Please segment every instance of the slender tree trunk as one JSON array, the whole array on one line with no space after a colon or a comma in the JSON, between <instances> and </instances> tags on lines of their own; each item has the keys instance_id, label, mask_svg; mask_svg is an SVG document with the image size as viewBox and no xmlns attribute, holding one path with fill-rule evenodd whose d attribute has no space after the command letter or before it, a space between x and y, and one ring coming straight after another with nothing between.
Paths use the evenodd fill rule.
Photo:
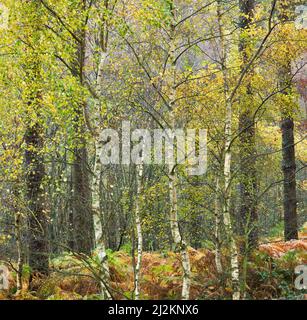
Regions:
<instances>
[{"instance_id":1,"label":"slender tree trunk","mask_svg":"<svg viewBox=\"0 0 307 320\"><path fill-rule=\"evenodd\" d=\"M26 47L25 54L25 69L26 79L25 97L29 113L24 137L25 145L25 154L24 158L25 170L26 196L28 209L29 263L32 272L31 279L33 275L47 275L49 272L49 250L47 232L47 216L43 182L45 175L44 159L43 155L44 139L44 129L41 122L42 102L42 97L41 86L42 80L41 69L42 67L40 54L36 48L41 40L41 34L40 27L41 19L40 4L37 0L25 4L26 7L34 16L30 22L30 32L31 36L34 40L32 46ZM35 114L35 121L33 121L33 116L30 112ZM24 19L28 18L26 11Z\"/></svg>"},{"instance_id":2,"label":"slender tree trunk","mask_svg":"<svg viewBox=\"0 0 307 320\"><path fill-rule=\"evenodd\" d=\"M239 219L238 228L243 240L241 247L241 251L243 256L243 265L241 277L241 297L244 299L246 291L247 271L247 261L251 249L257 247L258 243L258 220L256 204L256 191L257 187L256 168L255 124L253 113L253 95L251 81L252 73L247 75L246 92L244 96L245 104L240 111L239 120L240 159L240 170L239 174L240 188L240 198ZM240 20L241 36L239 44L239 51L241 55L242 62L241 71L243 71L250 58L249 52L252 50L251 44L252 40L249 34L253 17L254 18L255 0L239 0L240 14Z\"/></svg>"},{"instance_id":3,"label":"slender tree trunk","mask_svg":"<svg viewBox=\"0 0 307 320\"><path fill-rule=\"evenodd\" d=\"M284 237L286 241L294 239L298 239L297 211L296 181L296 168L294 140L294 123L292 117L285 115L282 120L281 124L282 136L282 169L284 177L284 183L283 181L284 191L283 205L284 209Z\"/></svg>"},{"instance_id":4,"label":"slender tree trunk","mask_svg":"<svg viewBox=\"0 0 307 320\"><path fill-rule=\"evenodd\" d=\"M92 208L94 213L95 237L95 247L98 258L100 263L101 271L100 275L101 277L101 294L104 299L111 299L111 296L109 286L109 280L110 276L109 273L109 269L106 251L105 240L105 231L103 215L101 211L100 198L100 187L101 167L100 156L101 152L102 142L96 142L96 153L94 171L94 175L92 187L92 198L93 196Z\"/></svg>"},{"instance_id":5,"label":"slender tree trunk","mask_svg":"<svg viewBox=\"0 0 307 320\"><path fill-rule=\"evenodd\" d=\"M240 287L239 270L238 251L233 230L230 212L230 200L231 178L231 138L232 116L232 109L231 105L227 102L226 113L225 140L225 149L224 172L224 177L225 181L224 194L225 199L224 202L224 208L223 212L224 218L224 222L227 234L230 244L231 266L231 273L232 285L233 295L232 293L233 300L240 300Z\"/></svg>"},{"instance_id":6,"label":"slender tree trunk","mask_svg":"<svg viewBox=\"0 0 307 320\"><path fill-rule=\"evenodd\" d=\"M183 300L188 300L190 295L191 276L191 272L190 261L187 244L183 239L180 232L178 220L177 191L177 178L172 167L169 172L169 182L170 204L171 207L170 212L170 221L172 237L177 249L180 253L181 257L181 261L183 272L182 297Z\"/></svg>"},{"instance_id":7,"label":"slender tree trunk","mask_svg":"<svg viewBox=\"0 0 307 320\"><path fill-rule=\"evenodd\" d=\"M220 208L219 204L220 204L219 198L220 192L219 179L217 176L216 183L216 189L215 210L215 260L216 268L219 275L223 272L221 260L221 229L220 231L221 225L221 217Z\"/></svg>"},{"instance_id":8,"label":"slender tree trunk","mask_svg":"<svg viewBox=\"0 0 307 320\"><path fill-rule=\"evenodd\" d=\"M95 249L97 253L101 267L101 275L102 279L101 284L101 294L106 299L111 299L112 297L110 291L110 278L108 260L106 250L106 230L105 215L101 209L101 194L100 190L101 182L101 175L102 167L100 159L101 153L101 149L103 145L98 131L101 130L101 126L98 121L99 117L97 115L97 121L95 124L95 131L91 132L94 133L96 156L95 155L94 176L92 186L92 207L94 215L95 237ZM103 79L103 71L104 65L107 55L107 49L108 33L105 19L103 14L102 20L103 24L100 35L100 58L98 68L96 83L96 112L100 114L100 99L103 93L102 91L103 85L102 83ZM107 8L107 1L103 1L106 8Z\"/></svg>"},{"instance_id":9,"label":"slender tree trunk","mask_svg":"<svg viewBox=\"0 0 307 320\"><path fill-rule=\"evenodd\" d=\"M22 217L21 213L17 210L15 213L15 236L16 240L17 258L17 270L16 283L16 287L17 291L16 294L19 294L22 290L23 286L22 281L23 263L22 244L22 235L21 231L22 221L21 222Z\"/></svg>"},{"instance_id":10,"label":"slender tree trunk","mask_svg":"<svg viewBox=\"0 0 307 320\"><path fill-rule=\"evenodd\" d=\"M177 249L180 253L183 273L182 294L182 300L188 300L190 296L191 276L190 257L189 259L188 247L182 236L179 228L178 215L178 211L177 186L178 180L174 165L170 165L168 174L169 178L170 211L170 224L172 237ZM170 29L170 40L169 59L170 63L169 68L170 75L169 76L168 82L170 86L169 99L169 103L171 111L170 114L170 123L173 130L175 129L176 125L175 117L174 113L176 97L176 60L175 56L176 18L174 3L171 0L170 7L170 11L172 18Z\"/></svg>"},{"instance_id":11,"label":"slender tree trunk","mask_svg":"<svg viewBox=\"0 0 307 320\"><path fill-rule=\"evenodd\" d=\"M224 90L224 97L226 110L225 115L225 141L224 164L224 187L223 191L224 198L223 213L223 217L227 239L228 239L229 243L232 287L232 296L233 300L240 300L240 286L239 271L238 250L237 248L231 219L230 208L231 180L231 158L232 154L231 152L232 130L232 104L229 100L229 90L226 65L227 61L227 49L225 41L223 24L221 12L221 1L219 1L217 13L218 17L220 39L221 61L221 71L223 72Z\"/></svg>"},{"instance_id":12,"label":"slender tree trunk","mask_svg":"<svg viewBox=\"0 0 307 320\"><path fill-rule=\"evenodd\" d=\"M88 158L88 154L86 144L86 140L81 136L85 134L83 124L76 126L76 133L77 137L74 143L78 146L74 148L74 161L72 169L72 180L73 192L72 207L73 215L72 215L74 235L73 250L85 254L90 255L94 247L94 229L93 214L91 208L91 194L89 177ZM79 118L79 115L77 120L81 120L81 114Z\"/></svg>"},{"instance_id":13,"label":"slender tree trunk","mask_svg":"<svg viewBox=\"0 0 307 320\"><path fill-rule=\"evenodd\" d=\"M257 247L258 241L258 220L256 204L256 190L257 186L256 171L256 157L255 134L255 126L253 114L253 94L249 77L247 77L249 82L246 84L247 88L246 94L248 98L245 99L251 104L244 106L244 110L240 112L239 121L240 147L240 173L239 177L240 181L240 194L241 204L240 202L239 229L242 236L246 238L247 243L244 247L248 250L252 247ZM240 0L239 2L241 15L240 20L240 26L242 34L239 45L239 52L242 54L242 70L250 58L248 53L251 40L245 33L249 30L254 14L255 4L255 0Z\"/></svg>"},{"instance_id":14,"label":"slender tree trunk","mask_svg":"<svg viewBox=\"0 0 307 320\"><path fill-rule=\"evenodd\" d=\"M284 180L283 187L283 200L284 222L284 237L286 241L294 239L298 239L297 206L296 183L296 161L295 152L294 129L294 122L291 114L294 110L289 110L281 105L282 113L281 129L282 133L282 168ZM292 83L291 60L289 60L286 65L281 67L279 72L280 82L280 86L284 87ZM281 1L280 19L282 22L289 23L289 13L290 15L289 6L292 4L285 0ZM287 89L283 91L283 95L288 95L291 89Z\"/></svg>"},{"instance_id":15,"label":"slender tree trunk","mask_svg":"<svg viewBox=\"0 0 307 320\"><path fill-rule=\"evenodd\" d=\"M85 126L84 111L86 108L86 102L84 101L75 107L75 116L74 123L75 134L74 163L72 169L73 199L73 227L75 231L74 244L74 250L78 252L90 255L94 247L94 227L93 214L91 208L91 195L88 162L87 142L85 138ZM84 25L78 33L79 35L80 43L76 43L76 55L73 68L74 76L78 78L80 82L80 86L84 84L84 70L85 62L86 40L86 26ZM86 10L86 5L83 0L81 7L82 12Z\"/></svg>"},{"instance_id":16,"label":"slender tree trunk","mask_svg":"<svg viewBox=\"0 0 307 320\"><path fill-rule=\"evenodd\" d=\"M135 301L140 299L140 282L141 266L143 250L143 240L140 210L141 206L142 183L143 171L143 164L139 164L138 166L137 164L137 195L135 213L135 219L137 234L137 259L136 261L134 278L135 284L135 289L134 293L135 297Z\"/></svg>"},{"instance_id":17,"label":"slender tree trunk","mask_svg":"<svg viewBox=\"0 0 307 320\"><path fill-rule=\"evenodd\" d=\"M85 254L90 255L94 246L94 240L93 219L91 207L91 197L88 168L88 157L84 138L78 138L76 143L82 146L74 148L74 162L72 170L73 184L73 218L74 240L74 246L73 250Z\"/></svg>"},{"instance_id":18,"label":"slender tree trunk","mask_svg":"<svg viewBox=\"0 0 307 320\"><path fill-rule=\"evenodd\" d=\"M70 250L74 251L74 235L73 216L73 212L74 214L73 207L73 183L72 166L70 166L69 177L69 182L68 186L69 190L68 196L69 194L69 199L67 217L67 223L68 227L67 234L67 244Z\"/></svg>"},{"instance_id":19,"label":"slender tree trunk","mask_svg":"<svg viewBox=\"0 0 307 320\"><path fill-rule=\"evenodd\" d=\"M42 154L43 142L42 132L43 130L39 123L37 123L33 126L28 126L25 136L26 149L25 156L25 165L27 169L26 176L26 184L27 190L26 194L28 203L29 212L28 216L29 234L29 264L34 275L35 274L48 274L49 270L49 249L47 237L47 218L45 210L45 203L43 181L45 175L45 171Z\"/></svg>"}]
</instances>

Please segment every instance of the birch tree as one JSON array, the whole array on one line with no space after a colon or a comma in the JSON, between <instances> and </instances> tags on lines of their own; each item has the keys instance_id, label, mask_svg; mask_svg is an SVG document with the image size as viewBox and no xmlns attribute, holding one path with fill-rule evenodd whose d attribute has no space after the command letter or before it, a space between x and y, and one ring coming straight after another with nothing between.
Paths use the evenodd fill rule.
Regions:
<instances>
[{"instance_id":1,"label":"birch tree","mask_svg":"<svg viewBox=\"0 0 307 320\"><path fill-rule=\"evenodd\" d=\"M24 89L23 98L28 108L28 116L26 129L24 138L26 146L25 153L25 161L26 197L28 202L29 246L29 264L32 270L33 275L38 274L47 275L49 272L49 254L48 243L46 206L43 182L45 175L45 170L43 154L44 140L44 129L42 124L41 115L43 107L42 102L42 93L41 82L43 81L42 72L43 66L39 47L42 40L41 25L42 21L41 19L42 11L39 1L32 1L22 4L23 10L25 27L23 36L31 44L25 48L24 61L25 69L24 67L26 85Z\"/></svg>"},{"instance_id":2,"label":"birch tree","mask_svg":"<svg viewBox=\"0 0 307 320\"><path fill-rule=\"evenodd\" d=\"M238 250L236 244L230 212L231 188L231 162L232 152L231 148L232 138L233 112L228 76L226 67L228 60L228 54L229 48L226 43L225 38L224 22L221 18L221 13L223 9L222 2L218 1L218 19L219 25L220 47L221 52L220 55L222 60L221 65L223 77L223 87L225 107L225 129L224 136L225 134L224 168L223 170L224 174L224 181L223 194L224 198L223 207L223 218L229 244L230 252L230 262L232 286L232 296L233 300L240 300L240 286L239 271Z\"/></svg>"}]
</instances>

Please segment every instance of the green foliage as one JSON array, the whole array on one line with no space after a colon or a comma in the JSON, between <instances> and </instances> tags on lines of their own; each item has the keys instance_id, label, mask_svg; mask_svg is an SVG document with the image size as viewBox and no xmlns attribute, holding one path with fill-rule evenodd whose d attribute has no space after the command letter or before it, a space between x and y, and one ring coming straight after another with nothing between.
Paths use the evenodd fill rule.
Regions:
<instances>
[{"instance_id":1,"label":"green foliage","mask_svg":"<svg viewBox=\"0 0 307 320\"><path fill-rule=\"evenodd\" d=\"M275 225L275 226L271 228L269 236L273 238L277 237L281 237L283 236L284 228L284 223L285 222L281 221L280 222Z\"/></svg>"},{"instance_id":2,"label":"green foliage","mask_svg":"<svg viewBox=\"0 0 307 320\"><path fill-rule=\"evenodd\" d=\"M231 211L233 228L236 233L242 196L242 161L246 159L243 148L252 147L257 185L252 203L257 203L260 237L283 237L282 204L282 139L279 126L281 117L292 117L295 122L294 137L298 168L299 200L306 197L305 178L301 169L307 158L307 147L298 124L302 117L299 108L299 85L305 89L305 79L300 84L299 74L292 80L290 66L300 72L300 62L306 51L306 30L296 30L292 21L279 21L280 7L271 13L270 1L258 1L248 28L239 28L240 9L230 1L207 2L200 0L163 0L95 1L59 0L37 1L3 0L10 12L9 26L0 33L0 213L0 253L10 260L20 254L27 257L28 235L34 234L26 222L37 213L29 203L29 188L34 185L25 179L41 170L43 182L37 189L43 194L32 201L43 206L41 218L49 231L51 270L75 274L63 278L53 274L38 285L38 290L29 296L44 299L101 299L96 287L101 270L101 262L96 249L93 256L64 252L74 246L75 237L88 235L90 231L78 224L74 204L92 203L96 197L102 213L103 239L106 243L112 285L119 284L122 294L119 298L133 298L132 232L135 228L136 207L138 203L143 239L143 268L141 272L141 298L180 298L182 267L171 229L178 222L180 233L190 247L206 249L206 254L191 249L193 294L198 297L231 297L229 264L231 231L225 224L225 214ZM123 120L130 120L133 128L166 128L170 126L199 129L208 128L207 171L204 175L190 177L185 170L190 166L188 159L173 169L176 176L175 221L171 220L170 177L167 165L144 165L144 174L141 180L141 194L137 193L136 166L114 165L101 167L96 152L101 143L99 136L104 128L120 128ZM258 251L248 262L248 293L251 298L295 298L297 294L293 287L293 268L304 260L303 252L290 250L278 260ZM217 214L221 219L221 241L225 278L222 285L214 269L215 231ZM249 146L245 146L240 129L241 115L247 115L255 130ZM91 176L77 181L73 174L77 167ZM76 191L84 187L86 196L80 200L74 197ZM306 219L304 205L299 206L299 223ZM32 271L26 263L23 267L23 278L28 279ZM26 163L25 153L37 156L32 164ZM230 138L229 157L225 157L225 141ZM41 142L36 145L26 142L27 135ZM225 158L229 158L230 178L225 169ZM82 292L82 285L88 285L89 292ZM84 151L82 157L77 156L77 149ZM100 179L98 191L93 182ZM251 185L252 178L243 182ZM92 279L81 280L81 275ZM20 236L19 249L17 242L19 232ZM21 222L15 221L20 214ZM39 170L32 169L36 163Z\"/></svg>"},{"instance_id":3,"label":"green foliage","mask_svg":"<svg viewBox=\"0 0 307 320\"><path fill-rule=\"evenodd\" d=\"M294 270L296 266L302 263L301 251L293 250L294 251L289 251L280 258L272 258L267 254L262 252L258 252L254 254L252 262L249 262L250 277L248 281L252 283L253 287L251 288L250 295L253 296L253 290L258 291L258 294L263 295L262 297L272 298L293 299L299 299L302 294L299 290L295 289L294 284L295 277ZM256 299L259 298L256 294Z\"/></svg>"}]
</instances>

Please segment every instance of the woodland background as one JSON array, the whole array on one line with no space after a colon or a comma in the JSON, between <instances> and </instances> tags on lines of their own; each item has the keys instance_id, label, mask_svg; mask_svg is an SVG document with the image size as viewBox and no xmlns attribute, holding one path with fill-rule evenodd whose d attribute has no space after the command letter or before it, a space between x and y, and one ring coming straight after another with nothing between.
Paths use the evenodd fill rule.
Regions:
<instances>
[{"instance_id":1,"label":"woodland background","mask_svg":"<svg viewBox=\"0 0 307 320\"><path fill-rule=\"evenodd\" d=\"M0 261L10 269L10 288L0 293L0 298L8 299L303 299L305 291L294 289L294 267L306 263L306 127L306 31L299 8L305 1L280 0L36 0L1 0L1 14L8 8L8 24L1 23L0 36ZM187 176L184 164L173 167L150 165L101 165L99 156L103 143L99 133L105 128L119 129L123 120L130 120L133 128L208 128L208 169L204 176Z\"/></svg>"}]
</instances>

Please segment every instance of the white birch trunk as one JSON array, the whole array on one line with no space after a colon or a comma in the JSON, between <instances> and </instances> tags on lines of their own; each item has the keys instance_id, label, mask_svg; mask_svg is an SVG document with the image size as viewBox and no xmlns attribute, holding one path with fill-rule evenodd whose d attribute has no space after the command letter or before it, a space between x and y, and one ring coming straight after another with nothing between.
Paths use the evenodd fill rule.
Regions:
<instances>
[{"instance_id":1,"label":"white birch trunk","mask_svg":"<svg viewBox=\"0 0 307 320\"><path fill-rule=\"evenodd\" d=\"M109 288L109 269L106 251L104 236L104 223L102 215L100 208L100 179L101 173L100 150L101 142L97 141L96 144L96 153L94 171L94 176L92 190L92 207L94 215L95 239L96 247L96 251L99 261L101 269L101 295L106 299L111 299Z\"/></svg>"},{"instance_id":2,"label":"white birch trunk","mask_svg":"<svg viewBox=\"0 0 307 320\"><path fill-rule=\"evenodd\" d=\"M98 132L95 137L95 146L96 152L94 168L94 175L92 189L92 204L94 215L94 223L96 250L98 258L100 263L101 271L101 295L106 299L111 299L111 295L109 289L109 269L107 257L106 250L104 235L104 221L100 206L100 188L101 166L100 158L102 143ZM97 76L96 85L96 91L98 98L96 104L99 113L100 111L100 104L99 99L102 95L102 90L103 68L106 57L106 53L102 51L101 53ZM100 128L99 124L97 127Z\"/></svg>"},{"instance_id":3,"label":"white birch trunk","mask_svg":"<svg viewBox=\"0 0 307 320\"><path fill-rule=\"evenodd\" d=\"M172 237L177 249L180 253L181 257L181 262L183 274L182 291L182 300L188 300L190 296L191 276L191 272L190 261L187 244L184 241L180 232L178 220L178 210L177 187L177 177L174 166L170 164L168 173L169 179L170 210L170 225ZM175 40L176 34L176 19L174 3L172 3L171 15L173 20L170 29L170 41L169 58L170 64L169 66L170 74L167 80L170 87L169 98L169 103L171 111L170 118L171 129L175 129L176 124L174 112L176 97L176 54L175 56L176 46Z\"/></svg>"},{"instance_id":4,"label":"white birch trunk","mask_svg":"<svg viewBox=\"0 0 307 320\"><path fill-rule=\"evenodd\" d=\"M182 296L182 300L188 300L190 296L191 274L190 260L187 246L185 242L182 238L179 227L178 218L177 193L177 179L176 175L173 170L173 168L170 168L169 173L169 182L170 204L171 208L170 209L170 224L172 237L177 249L181 250L180 251L182 268L183 270Z\"/></svg>"},{"instance_id":5,"label":"white birch trunk","mask_svg":"<svg viewBox=\"0 0 307 320\"><path fill-rule=\"evenodd\" d=\"M16 239L17 259L17 267L16 284L17 292L16 290L16 295L17 295L21 292L23 287L22 284L23 260L22 262L22 253L21 224L21 220L22 216L20 212L16 212L15 215L15 235Z\"/></svg>"},{"instance_id":6,"label":"white birch trunk","mask_svg":"<svg viewBox=\"0 0 307 320\"><path fill-rule=\"evenodd\" d=\"M224 195L223 218L227 237L229 241L230 254L231 258L231 269L232 291L233 291L232 296L233 300L239 300L240 298L239 266L238 255L238 251L233 231L230 210L230 201L231 179L231 151L232 129L232 103L229 99L229 90L226 67L227 59L227 48L225 43L223 22L221 12L221 1L218 1L217 13L219 26L221 53L221 71L223 72L224 88L224 96L226 108L225 121L225 148L224 171Z\"/></svg>"},{"instance_id":7,"label":"white birch trunk","mask_svg":"<svg viewBox=\"0 0 307 320\"><path fill-rule=\"evenodd\" d=\"M232 107L230 103L227 103L226 108L226 115L225 138L226 139L225 146L224 174L225 183L224 194L225 199L224 204L224 208L223 212L224 218L224 222L228 238L230 242L231 267L231 271L232 287L233 292L232 296L233 300L239 300L240 298L239 268L238 256L238 252L233 231L230 213L230 199L231 177L231 136L232 114Z\"/></svg>"},{"instance_id":8,"label":"white birch trunk","mask_svg":"<svg viewBox=\"0 0 307 320\"><path fill-rule=\"evenodd\" d=\"M135 280L134 278L135 284L135 290L134 292L135 300L139 300L140 296L140 279L141 267L143 248L143 242L142 229L140 211L140 201L142 190L143 165L144 164L141 164L137 165L137 197L136 202L135 219L137 234L137 260L135 268Z\"/></svg>"},{"instance_id":9,"label":"white birch trunk","mask_svg":"<svg viewBox=\"0 0 307 320\"><path fill-rule=\"evenodd\" d=\"M216 268L219 275L223 272L221 260L221 236L220 238L221 233L220 228L221 222L221 218L219 202L219 194L220 190L219 183L219 178L217 178L216 181L216 190L215 209L215 260Z\"/></svg>"}]
</instances>

